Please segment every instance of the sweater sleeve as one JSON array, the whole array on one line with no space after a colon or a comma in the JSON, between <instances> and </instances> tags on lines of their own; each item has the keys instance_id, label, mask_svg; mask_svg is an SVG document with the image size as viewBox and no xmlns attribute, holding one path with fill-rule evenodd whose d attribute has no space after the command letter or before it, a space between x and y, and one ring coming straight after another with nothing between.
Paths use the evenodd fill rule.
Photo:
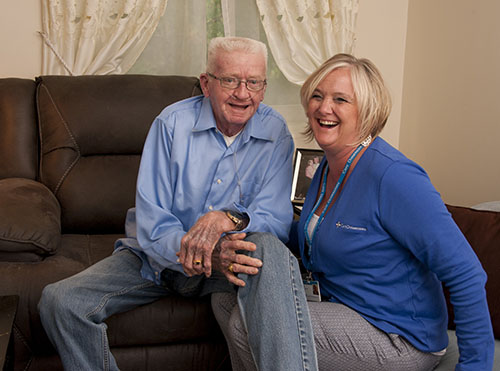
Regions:
<instances>
[{"instance_id":1,"label":"sweater sleeve","mask_svg":"<svg viewBox=\"0 0 500 371\"><path fill-rule=\"evenodd\" d=\"M491 370L493 363L494 341L490 317L487 304L485 291L486 275L475 253L455 223L429 178L422 168L412 162L394 162L387 170L381 180L380 187L380 215L385 229L403 246L409 249L416 258L437 275L438 279L446 285L450 292L450 299L454 309L456 328L460 357L456 370Z\"/></svg>"}]
</instances>

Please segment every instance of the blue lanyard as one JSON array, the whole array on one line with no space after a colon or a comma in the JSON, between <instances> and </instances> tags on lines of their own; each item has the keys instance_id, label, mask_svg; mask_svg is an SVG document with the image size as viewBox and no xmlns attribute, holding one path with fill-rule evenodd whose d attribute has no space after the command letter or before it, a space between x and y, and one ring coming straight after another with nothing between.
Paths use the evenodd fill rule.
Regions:
<instances>
[{"instance_id":1,"label":"blue lanyard","mask_svg":"<svg viewBox=\"0 0 500 371\"><path fill-rule=\"evenodd\" d=\"M320 195L317 201L309 215L304 226L304 230L305 236L308 246L308 253L309 259L311 256L311 252L313 241L320 224L323 220L326 212L335 196L349 169L353 161L359 153L366 145L363 143L358 146L348 159L346 164L325 206L316 224L311 238L308 232L308 226L313 215L319 206L326 192L327 177L328 171L328 162L326 165L323 177L321 191Z\"/></svg>"}]
</instances>

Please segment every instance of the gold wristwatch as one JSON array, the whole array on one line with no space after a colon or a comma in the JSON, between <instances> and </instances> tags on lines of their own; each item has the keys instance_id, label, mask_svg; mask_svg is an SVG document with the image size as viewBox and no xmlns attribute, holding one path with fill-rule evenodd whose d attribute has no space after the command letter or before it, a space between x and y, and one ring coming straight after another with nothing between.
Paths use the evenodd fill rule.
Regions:
<instances>
[{"instance_id":1,"label":"gold wristwatch","mask_svg":"<svg viewBox=\"0 0 500 371\"><path fill-rule=\"evenodd\" d=\"M224 210L225 214L235 225L234 231L239 231L243 230L246 226L248 222L248 218L243 215L232 210Z\"/></svg>"}]
</instances>

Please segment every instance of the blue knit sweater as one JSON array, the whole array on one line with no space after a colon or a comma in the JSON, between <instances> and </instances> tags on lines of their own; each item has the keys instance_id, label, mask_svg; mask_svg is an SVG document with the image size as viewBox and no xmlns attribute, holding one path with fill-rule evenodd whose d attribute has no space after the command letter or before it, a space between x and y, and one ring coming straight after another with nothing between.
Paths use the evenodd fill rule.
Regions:
<instances>
[{"instance_id":1,"label":"blue knit sweater","mask_svg":"<svg viewBox=\"0 0 500 371\"><path fill-rule=\"evenodd\" d=\"M427 352L439 351L447 347L447 312L441 282L449 288L454 309L460 355L460 361L457 370L490 370L493 363L494 341L485 292L486 275L471 247L455 223L424 170L378 136L365 151L344 186L339 197L329 210L314 237L311 250L304 243L304 224L314 204L321 182L321 175L326 163L324 158L313 179L296 230L302 260L311 267L315 278L320 281L321 294L327 296L330 301L342 303L357 311L372 324L387 333L395 333L404 337L418 349Z\"/></svg>"}]
</instances>

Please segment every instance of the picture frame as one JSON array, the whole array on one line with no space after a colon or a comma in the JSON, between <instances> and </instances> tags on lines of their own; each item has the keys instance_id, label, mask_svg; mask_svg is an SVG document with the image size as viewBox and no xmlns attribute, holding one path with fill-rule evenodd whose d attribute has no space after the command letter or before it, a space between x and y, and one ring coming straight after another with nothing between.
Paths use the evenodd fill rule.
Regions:
<instances>
[{"instance_id":1,"label":"picture frame","mask_svg":"<svg viewBox=\"0 0 500 371\"><path fill-rule=\"evenodd\" d=\"M304 203L305 197L313 176L321 161L324 154L323 150L319 149L298 148L295 150L294 161L294 167L292 185L291 200L294 205L301 205Z\"/></svg>"}]
</instances>

